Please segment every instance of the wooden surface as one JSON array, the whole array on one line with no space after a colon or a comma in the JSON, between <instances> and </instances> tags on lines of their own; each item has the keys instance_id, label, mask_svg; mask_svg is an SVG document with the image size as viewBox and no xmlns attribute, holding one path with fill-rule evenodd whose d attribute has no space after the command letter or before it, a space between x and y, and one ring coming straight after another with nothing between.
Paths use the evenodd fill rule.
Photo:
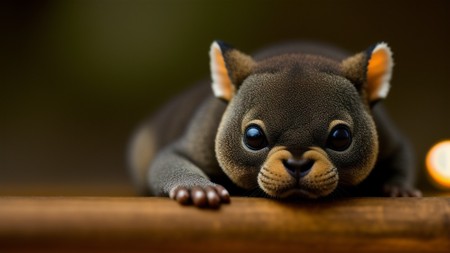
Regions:
<instances>
[{"instance_id":1,"label":"wooden surface","mask_svg":"<svg viewBox=\"0 0 450 253\"><path fill-rule=\"evenodd\" d=\"M201 210L191 207L180 206L171 200L163 198L55 197L0 197L0 252L81 252L132 252L136 251L149 252L328 252L450 252L450 198L439 197L431 198L354 198L328 202L282 203L265 199L233 198L231 204L224 206L219 210Z\"/></svg>"}]
</instances>

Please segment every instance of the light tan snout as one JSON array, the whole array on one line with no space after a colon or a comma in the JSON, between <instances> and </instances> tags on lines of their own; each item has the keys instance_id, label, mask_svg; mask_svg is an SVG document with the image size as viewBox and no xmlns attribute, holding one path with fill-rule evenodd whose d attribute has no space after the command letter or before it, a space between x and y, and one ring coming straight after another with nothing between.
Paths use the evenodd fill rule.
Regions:
<instances>
[{"instance_id":1,"label":"light tan snout","mask_svg":"<svg viewBox=\"0 0 450 253\"><path fill-rule=\"evenodd\" d=\"M299 157L295 156L284 147L274 147L270 152L265 162L258 175L258 183L261 189L269 195L273 197L283 198L295 196L306 198L316 198L326 196L335 190L338 184L338 173L336 168L322 149L317 147L311 147Z\"/></svg>"}]
</instances>

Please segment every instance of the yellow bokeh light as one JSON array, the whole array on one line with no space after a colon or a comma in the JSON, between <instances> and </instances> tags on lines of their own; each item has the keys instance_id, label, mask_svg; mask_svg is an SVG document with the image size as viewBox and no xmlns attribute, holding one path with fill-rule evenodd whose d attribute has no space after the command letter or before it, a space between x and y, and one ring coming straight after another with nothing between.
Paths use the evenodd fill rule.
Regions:
<instances>
[{"instance_id":1,"label":"yellow bokeh light","mask_svg":"<svg viewBox=\"0 0 450 253\"><path fill-rule=\"evenodd\" d=\"M429 174L434 181L441 187L450 188L450 140L446 140L438 143L431 148L427 155L426 160L426 166Z\"/></svg>"}]
</instances>

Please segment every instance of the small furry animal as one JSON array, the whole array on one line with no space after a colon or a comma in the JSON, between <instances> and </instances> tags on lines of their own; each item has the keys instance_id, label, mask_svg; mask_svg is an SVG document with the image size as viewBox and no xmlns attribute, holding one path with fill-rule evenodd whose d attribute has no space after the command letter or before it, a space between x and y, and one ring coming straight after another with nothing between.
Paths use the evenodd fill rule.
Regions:
<instances>
[{"instance_id":1,"label":"small furry animal","mask_svg":"<svg viewBox=\"0 0 450 253\"><path fill-rule=\"evenodd\" d=\"M363 52L350 56L338 49L320 44L304 43L276 46L262 52L254 57L247 55L220 41L214 41L210 49L210 65L212 82L203 82L172 100L147 122L140 127L132 139L129 152L129 163L135 183L142 193L160 196L168 196L182 204L193 204L199 207L217 207L230 201L230 195L245 196L261 196L279 199L310 199L346 196L421 196L420 192L413 187L414 164L409 145L390 121L379 101L388 95L393 65L392 52L386 43L377 43Z\"/></svg>"}]
</instances>

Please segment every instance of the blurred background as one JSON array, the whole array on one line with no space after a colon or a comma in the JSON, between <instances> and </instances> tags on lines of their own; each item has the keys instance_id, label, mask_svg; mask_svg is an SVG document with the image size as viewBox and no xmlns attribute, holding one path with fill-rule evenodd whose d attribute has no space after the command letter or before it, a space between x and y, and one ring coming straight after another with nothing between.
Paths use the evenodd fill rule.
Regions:
<instances>
[{"instance_id":1,"label":"blurred background","mask_svg":"<svg viewBox=\"0 0 450 253\"><path fill-rule=\"evenodd\" d=\"M316 40L330 43L356 53L379 41L387 41L394 52L395 64L391 93L386 102L391 115L414 144L417 156L419 186L428 192L435 189L429 181L424 164L426 152L438 141L450 138L450 3L445 1L238 1L93 1L1 1L0 9L0 195L118 195L125 196L134 194L126 169L125 158L127 142L134 128L162 103L182 90L208 75L209 68L208 51L212 40L219 39L229 42L243 51L251 53L263 47L280 41L301 39Z\"/></svg>"}]
</instances>

